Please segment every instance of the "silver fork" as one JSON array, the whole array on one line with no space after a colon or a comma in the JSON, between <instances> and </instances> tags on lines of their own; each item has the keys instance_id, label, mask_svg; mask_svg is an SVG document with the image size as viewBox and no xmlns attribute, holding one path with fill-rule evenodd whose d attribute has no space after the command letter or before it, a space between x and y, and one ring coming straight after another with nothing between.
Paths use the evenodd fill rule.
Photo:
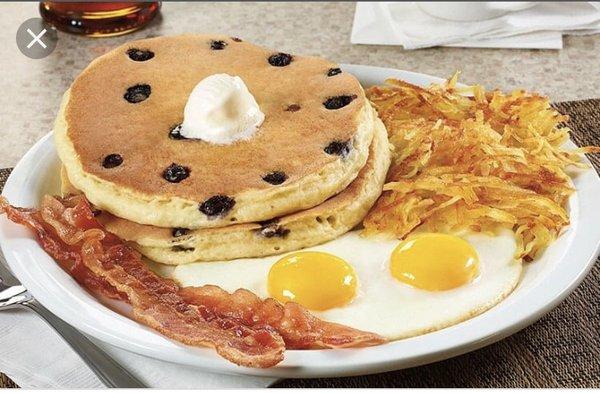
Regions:
<instances>
[{"instance_id":1,"label":"silver fork","mask_svg":"<svg viewBox=\"0 0 600 393\"><path fill-rule=\"evenodd\" d=\"M57 317L35 300L27 290L5 266L5 261L0 254L0 311L17 308L25 308L35 312L53 328L71 347L106 386L112 388L146 388L144 384L120 365L106 353L88 339L80 332Z\"/></svg>"}]
</instances>

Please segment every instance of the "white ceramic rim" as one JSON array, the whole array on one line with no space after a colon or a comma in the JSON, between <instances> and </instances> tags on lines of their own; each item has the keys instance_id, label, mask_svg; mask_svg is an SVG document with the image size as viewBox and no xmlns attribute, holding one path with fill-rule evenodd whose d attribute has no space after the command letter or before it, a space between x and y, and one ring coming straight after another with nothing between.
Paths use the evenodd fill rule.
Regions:
<instances>
[{"instance_id":1,"label":"white ceramic rim","mask_svg":"<svg viewBox=\"0 0 600 393\"><path fill-rule=\"evenodd\" d=\"M223 373L292 378L345 376L387 371L415 366L441 360L474 350L502 339L529 325L554 308L575 289L592 267L599 251L600 239L600 211L597 197L600 193L600 180L593 168L575 181L578 191L570 204L572 224L564 235L566 246L557 251L562 257L553 265L544 280L535 282L526 289L526 296L510 297L486 313L454 326L435 332L370 348L335 350L287 351L284 362L270 369L253 369L236 366L219 357L210 349L189 347L170 340L156 332L107 308L86 292L43 251L29 231L0 216L0 245L11 270L40 302L60 318L87 334L112 345L146 356L176 363L195 366L208 371ZM32 195L41 192L41 184L56 174L46 173L57 160L50 133L34 145L15 167L4 188L3 194L12 203L25 206L35 204ZM391 77L422 85L439 82L443 79L422 74L386 68L356 65L343 65L343 70L355 74L366 87Z\"/></svg>"}]
</instances>

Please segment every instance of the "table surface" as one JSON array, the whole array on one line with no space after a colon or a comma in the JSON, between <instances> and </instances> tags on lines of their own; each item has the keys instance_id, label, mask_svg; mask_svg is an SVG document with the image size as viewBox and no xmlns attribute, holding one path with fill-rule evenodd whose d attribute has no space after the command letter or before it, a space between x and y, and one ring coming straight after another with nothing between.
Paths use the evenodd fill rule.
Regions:
<instances>
[{"instance_id":1,"label":"table surface","mask_svg":"<svg viewBox=\"0 0 600 393\"><path fill-rule=\"evenodd\" d=\"M524 88L548 94L553 102L591 98L600 90L600 73L596 70L600 60L600 35L566 37L563 50L523 50L455 48L435 48L410 51L394 46L351 45L350 38L355 5L351 3L330 3L320 2L298 3L163 3L161 16L145 29L122 37L95 39L59 33L59 42L54 52L45 59L33 60L21 55L15 43L16 30L25 19L38 16L37 3L0 3L0 67L3 92L0 96L0 117L3 123L0 138L10 137L10 142L0 145L0 167L12 167L32 144L51 129L61 96L73 80L92 59L129 40L158 35L170 35L189 32L202 33L224 33L266 46L289 52L323 56L341 63L354 63L397 68L440 76L449 76L456 70L462 70L463 81L467 83L479 83L491 88L498 87L504 89Z\"/></svg>"}]
</instances>

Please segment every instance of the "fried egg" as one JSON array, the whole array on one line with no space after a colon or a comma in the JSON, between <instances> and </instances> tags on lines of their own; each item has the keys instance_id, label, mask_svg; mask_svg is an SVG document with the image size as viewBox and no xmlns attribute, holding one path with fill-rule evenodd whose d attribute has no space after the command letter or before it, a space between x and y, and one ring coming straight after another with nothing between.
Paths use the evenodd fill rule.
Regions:
<instances>
[{"instance_id":1,"label":"fried egg","mask_svg":"<svg viewBox=\"0 0 600 393\"><path fill-rule=\"evenodd\" d=\"M301 304L322 319L379 334L391 340L409 337L440 329L461 322L490 308L509 295L518 283L522 268L521 260L514 260L516 241L510 230L491 235L472 233L457 235L434 233L423 233L411 236L404 240L377 240L361 237L356 230L322 245L278 256L217 262L203 262L177 266L169 275L182 286L200 286L212 284L231 292L243 287L263 298L272 297L281 302L293 301Z\"/></svg>"}]
</instances>

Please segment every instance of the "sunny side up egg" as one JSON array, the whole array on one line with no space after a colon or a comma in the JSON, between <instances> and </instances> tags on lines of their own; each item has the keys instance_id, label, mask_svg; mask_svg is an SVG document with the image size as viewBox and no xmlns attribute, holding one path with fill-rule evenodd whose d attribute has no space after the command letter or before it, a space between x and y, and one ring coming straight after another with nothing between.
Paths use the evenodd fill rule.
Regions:
<instances>
[{"instance_id":1,"label":"sunny side up egg","mask_svg":"<svg viewBox=\"0 0 600 393\"><path fill-rule=\"evenodd\" d=\"M502 231L495 235L471 234L456 236L440 234L419 234L402 241L395 240L383 241L360 237L358 232L354 231L328 243L300 251L272 257L216 262L195 263L177 266L169 275L183 286L198 286L213 284L231 292L243 287L263 298L273 297L282 302L292 300L304 305L320 318L382 335L391 340L409 337L444 328L472 317L490 308L506 297L517 286L522 270L521 261L514 260L516 242L511 231Z\"/></svg>"}]
</instances>

